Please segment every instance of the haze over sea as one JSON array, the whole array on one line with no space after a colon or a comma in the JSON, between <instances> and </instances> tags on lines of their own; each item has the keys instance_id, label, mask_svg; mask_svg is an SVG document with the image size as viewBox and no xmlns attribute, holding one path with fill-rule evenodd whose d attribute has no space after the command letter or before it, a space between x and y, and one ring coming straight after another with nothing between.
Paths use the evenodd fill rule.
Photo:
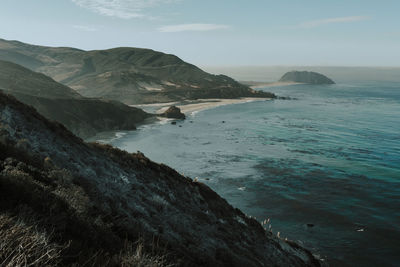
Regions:
<instances>
[{"instance_id":1,"label":"haze over sea","mask_svg":"<svg viewBox=\"0 0 400 267\"><path fill-rule=\"evenodd\" d=\"M102 140L131 152L140 151L153 160L164 163L192 178L196 177L227 199L232 205L241 209L248 215L256 216L259 221L270 218L273 232L280 232L280 236L300 242L334 266L394 266L400 262L400 81L392 78L400 77L398 69L364 70L364 76L355 68L352 80L351 68L339 69L336 76L326 68L324 73L335 80L337 85L298 85L261 88L281 96L290 96L294 100L284 100L262 101L223 106L190 114L185 121L178 121L176 126L165 122L141 126L137 131L118 133L118 137ZM277 80L275 73L269 77L257 68L242 68L240 74L232 69L230 74L236 79L259 81ZM378 71L381 79L375 75Z\"/></svg>"}]
</instances>

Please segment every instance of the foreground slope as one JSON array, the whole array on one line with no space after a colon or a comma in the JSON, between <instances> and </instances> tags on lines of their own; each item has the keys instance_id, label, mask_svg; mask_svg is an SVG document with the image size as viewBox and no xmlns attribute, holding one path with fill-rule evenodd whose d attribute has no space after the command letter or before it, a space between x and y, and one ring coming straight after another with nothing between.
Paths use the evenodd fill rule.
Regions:
<instances>
[{"instance_id":1,"label":"foreground slope","mask_svg":"<svg viewBox=\"0 0 400 267\"><path fill-rule=\"evenodd\" d=\"M275 97L270 93L256 91L224 75L213 75L205 72L193 65L185 62L173 55L166 54L148 49L132 48L124 47L105 50L87 51L72 48L35 46L15 41L7 41L0 38L0 59L14 62L38 72L44 73L59 82L69 86L85 97L100 97L119 101L129 104L160 102L166 102L189 99L208 98L266 97Z\"/></svg>"},{"instance_id":2,"label":"foreground slope","mask_svg":"<svg viewBox=\"0 0 400 267\"><path fill-rule=\"evenodd\" d=\"M62 123L75 134L83 138L90 137L101 131L116 130L134 130L136 124L141 122L151 116L140 109L127 106L119 102L115 101L96 99L89 99L83 97L70 88L57 82L43 74L34 72L19 65L9 62L0 60L0 90L4 91L13 95L26 104L31 105L47 118Z\"/></svg>"},{"instance_id":3,"label":"foreground slope","mask_svg":"<svg viewBox=\"0 0 400 267\"><path fill-rule=\"evenodd\" d=\"M232 207L208 187L181 175L169 167L152 162L141 153L131 154L108 146L84 143L59 124L50 122L40 115L33 109L0 92L0 221L19 221L18 226L28 234L34 230L40 233L48 233L49 245L59 248L57 265L66 265L75 262L82 263L88 260L97 266L101 263L122 265L118 257L127 242L135 242L140 236L145 244L153 243L164 249L163 253L180 266L319 266L318 262L305 250L293 243L280 240L264 230L260 224ZM2 228L0 232L7 237L13 234L10 228ZM0 263L5 257L12 258L17 249L9 256L0 251Z\"/></svg>"}]
</instances>

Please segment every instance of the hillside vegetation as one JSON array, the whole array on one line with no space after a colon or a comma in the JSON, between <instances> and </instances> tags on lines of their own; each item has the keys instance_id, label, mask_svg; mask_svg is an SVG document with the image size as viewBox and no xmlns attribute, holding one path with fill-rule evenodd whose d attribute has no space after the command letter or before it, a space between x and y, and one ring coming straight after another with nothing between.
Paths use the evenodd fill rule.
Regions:
<instances>
[{"instance_id":1,"label":"hillside vegetation","mask_svg":"<svg viewBox=\"0 0 400 267\"><path fill-rule=\"evenodd\" d=\"M15 41L7 41L0 38L0 59L16 63L51 77L57 81L72 88L85 97L100 97L123 102L127 104L166 102L189 99L208 98L268 97L275 97L271 93L256 91L224 75L213 75L205 72L193 65L185 62L175 56L147 49L123 47L105 50L87 51L72 48L35 46Z\"/></svg>"},{"instance_id":2,"label":"hillside vegetation","mask_svg":"<svg viewBox=\"0 0 400 267\"><path fill-rule=\"evenodd\" d=\"M128 106L116 101L100 99L91 99L83 97L70 88L57 82L43 74L34 72L28 69L13 63L0 60L0 90L13 95L21 101L36 108L36 110L47 118L53 120L60 122L75 134L83 138L90 137L101 131L118 130L132 130L136 128L135 125L142 122L151 116L140 109Z\"/></svg>"}]
</instances>

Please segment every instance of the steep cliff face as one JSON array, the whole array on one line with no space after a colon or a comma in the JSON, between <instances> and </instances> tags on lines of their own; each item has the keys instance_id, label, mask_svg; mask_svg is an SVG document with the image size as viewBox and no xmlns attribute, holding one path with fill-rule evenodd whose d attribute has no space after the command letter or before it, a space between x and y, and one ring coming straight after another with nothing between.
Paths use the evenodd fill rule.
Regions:
<instances>
[{"instance_id":1,"label":"steep cliff face","mask_svg":"<svg viewBox=\"0 0 400 267\"><path fill-rule=\"evenodd\" d=\"M37 111L49 119L57 121L63 124L75 134L83 138L90 137L101 131L120 130L134 130L136 124L140 123L152 116L140 109L128 106L116 101L100 99L91 99L83 97L70 88L57 82L43 74L34 72L17 64L0 60L0 90L11 94L24 103L35 107Z\"/></svg>"},{"instance_id":2,"label":"steep cliff face","mask_svg":"<svg viewBox=\"0 0 400 267\"><path fill-rule=\"evenodd\" d=\"M265 231L257 221L246 216L239 210L232 207L207 186L179 174L171 168L153 162L140 153L132 154L104 145L84 143L59 124L50 122L40 115L33 109L0 92L0 224L4 218L24 218L28 233L31 221L35 221L38 231L54 233L50 238L51 245L62 247L57 264L64 265L75 262L82 263L89 258L96 263L121 264L117 257L127 242L133 242L141 237L145 244L157 243L158 247L162 247L169 260L173 260L178 266L319 266L318 262L309 252L293 243L284 241ZM3 228L0 233L8 234Z\"/></svg>"},{"instance_id":3,"label":"steep cliff face","mask_svg":"<svg viewBox=\"0 0 400 267\"><path fill-rule=\"evenodd\" d=\"M294 82L310 84L334 84L336 83L324 75L320 74L320 73L304 71L292 71L284 74L279 81L284 82Z\"/></svg>"},{"instance_id":4,"label":"steep cliff face","mask_svg":"<svg viewBox=\"0 0 400 267\"><path fill-rule=\"evenodd\" d=\"M127 104L166 102L189 99L208 98L267 97L274 97L272 93L261 92L253 90L224 75L212 75L191 64L185 62L176 56L147 49L123 47L105 50L87 51L71 48L58 48L30 45L15 41L8 41L0 39L0 59L10 61L47 75L59 82L72 88L85 97L100 97L120 101Z\"/></svg>"}]
</instances>

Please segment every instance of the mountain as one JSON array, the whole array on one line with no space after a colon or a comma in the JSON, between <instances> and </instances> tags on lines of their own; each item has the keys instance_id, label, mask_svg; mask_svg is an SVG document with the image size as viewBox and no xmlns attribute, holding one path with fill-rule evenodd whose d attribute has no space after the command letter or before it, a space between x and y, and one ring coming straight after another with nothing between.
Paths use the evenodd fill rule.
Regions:
<instances>
[{"instance_id":1,"label":"mountain","mask_svg":"<svg viewBox=\"0 0 400 267\"><path fill-rule=\"evenodd\" d=\"M0 92L0 235L2 242L0 261L7 266L16 266L20 261L26 265L36 261L37 266L69 266L75 264L94 266L134 266L134 262L140 256L146 260L159 262L144 266L160 266L159 256L180 266L319 266L319 262L308 251L291 241L285 241L264 230L261 224L230 205L206 185L181 175L165 165L152 162L141 153L130 154L110 146L93 143L85 143L58 123L48 121L34 109ZM140 238L141 244L135 252L134 246ZM144 252L159 255L146 257Z\"/></svg>"},{"instance_id":2,"label":"mountain","mask_svg":"<svg viewBox=\"0 0 400 267\"><path fill-rule=\"evenodd\" d=\"M279 81L282 82L294 82L310 84L334 84L336 83L329 78L322 74L316 72L300 71L292 71L284 74Z\"/></svg>"},{"instance_id":3,"label":"mountain","mask_svg":"<svg viewBox=\"0 0 400 267\"><path fill-rule=\"evenodd\" d=\"M256 91L224 75L213 75L205 72L193 65L185 62L175 56L147 49L123 47L105 50L86 51L73 48L36 46L19 42L0 39L0 59L13 62L51 77L57 81L72 88L85 97L100 97L120 101L127 104L166 102L189 99L208 98L266 97L275 97L272 93Z\"/></svg>"},{"instance_id":4,"label":"mountain","mask_svg":"<svg viewBox=\"0 0 400 267\"><path fill-rule=\"evenodd\" d=\"M87 138L101 131L118 130L134 130L136 125L152 115L146 113L140 109L130 107L116 101L96 99L91 99L83 97L74 90L57 82L43 74L34 72L28 69L13 63L0 60L0 90L11 94L24 103L34 107L43 115L49 119L57 121L63 124L75 134L83 138Z\"/></svg>"}]
</instances>

